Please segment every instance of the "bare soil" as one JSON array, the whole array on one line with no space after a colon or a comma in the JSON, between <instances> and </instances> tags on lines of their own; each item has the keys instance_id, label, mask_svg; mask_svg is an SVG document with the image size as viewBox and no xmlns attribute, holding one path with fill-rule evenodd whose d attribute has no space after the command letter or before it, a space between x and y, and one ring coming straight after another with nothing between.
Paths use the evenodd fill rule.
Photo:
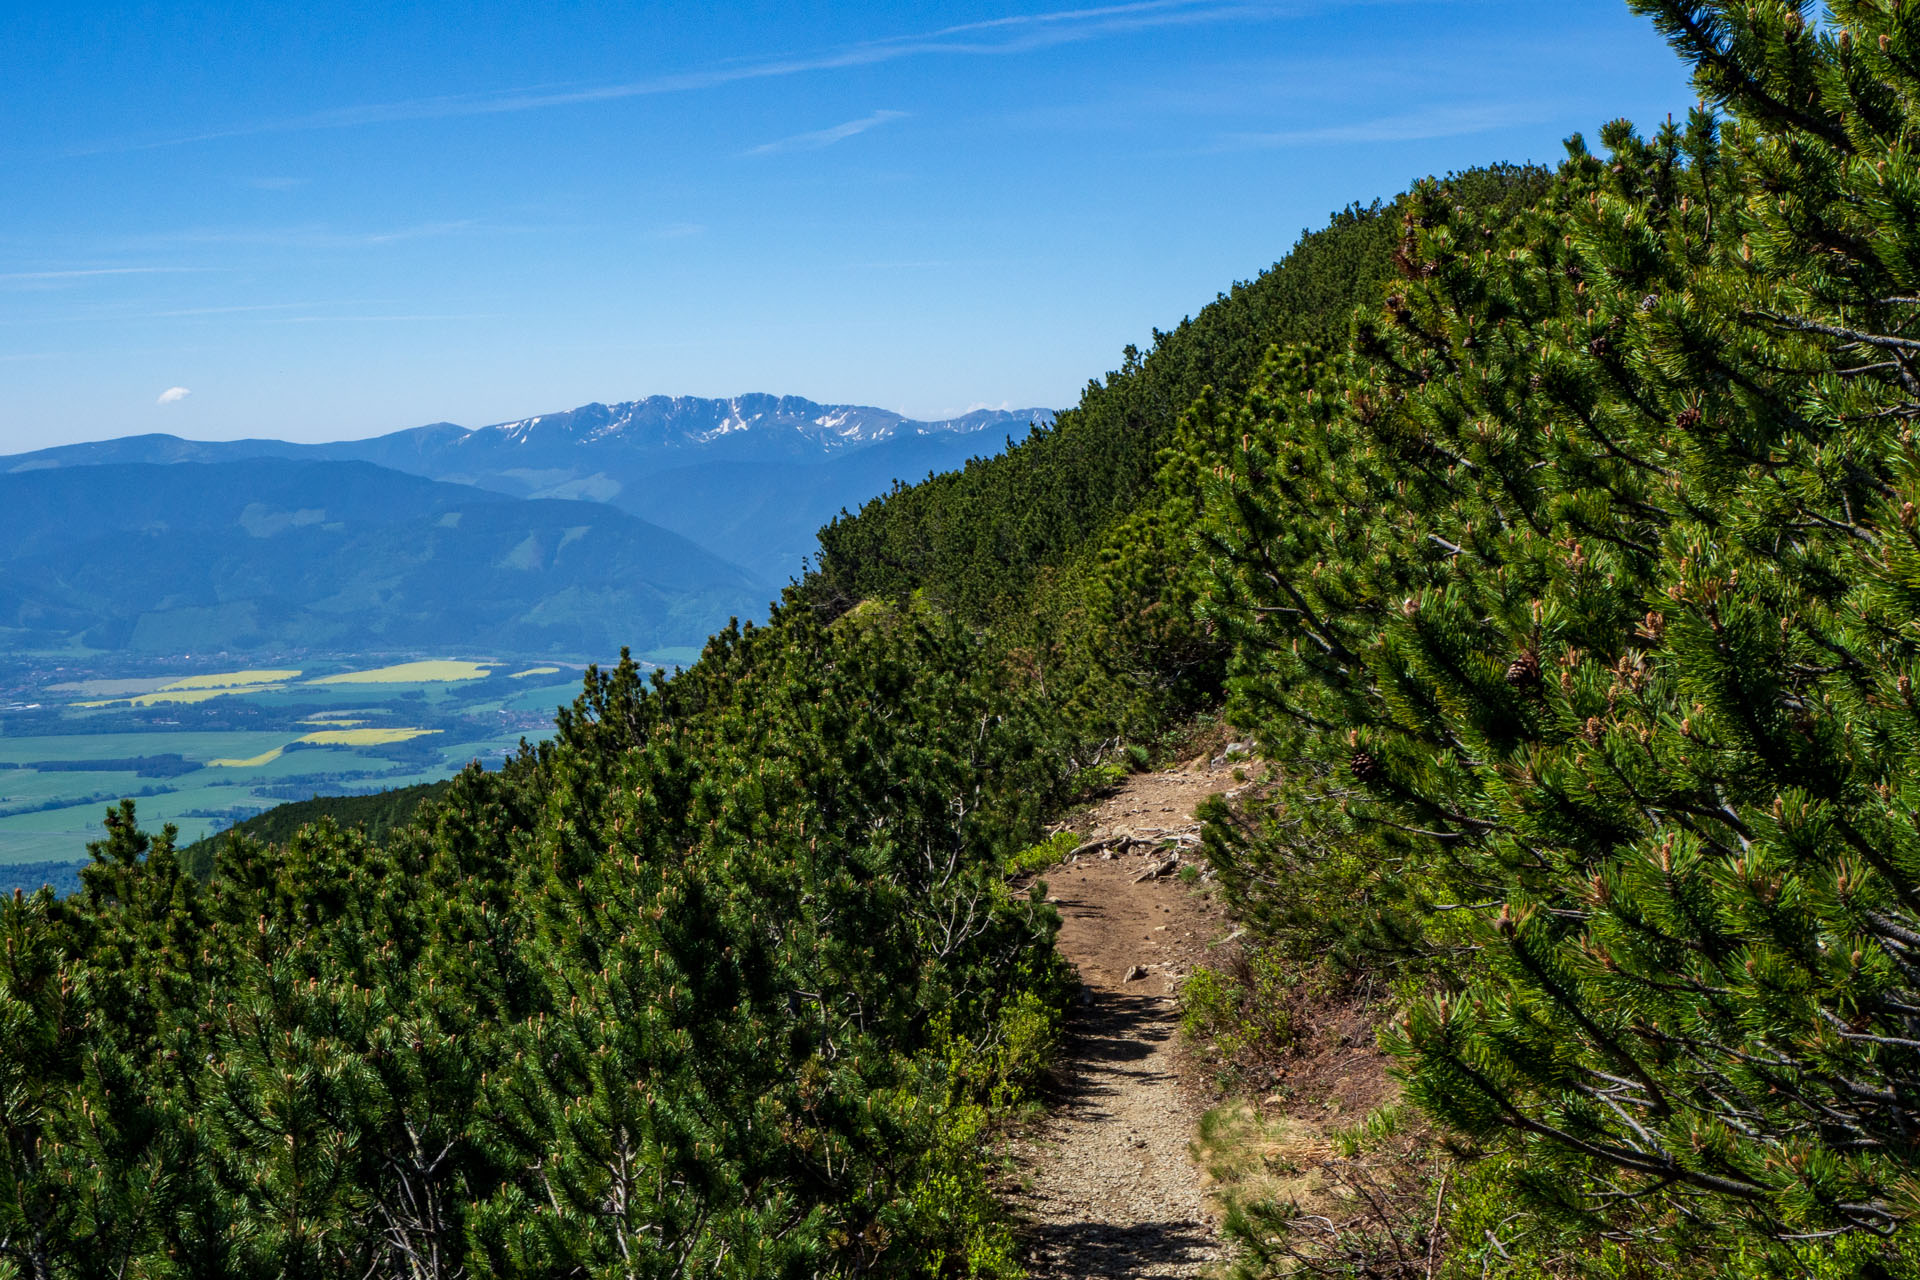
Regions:
<instances>
[{"instance_id":1,"label":"bare soil","mask_svg":"<svg viewBox=\"0 0 1920 1280\"><path fill-rule=\"evenodd\" d=\"M1042 874L1064 921L1057 946L1084 983L1053 1086L1048 1119L1035 1132L1013 1141L1011 1153L1024 1172L1009 1196L1025 1224L1026 1261L1034 1280L1197 1276L1223 1253L1190 1147L1204 1102L1178 1036L1177 984L1227 931L1225 914L1170 873L1143 881L1138 878L1184 849L1181 865L1196 861L1194 808L1211 794L1238 789L1233 774L1202 759L1182 770L1134 777L1074 826L1087 840L1114 839L1116 843Z\"/></svg>"}]
</instances>

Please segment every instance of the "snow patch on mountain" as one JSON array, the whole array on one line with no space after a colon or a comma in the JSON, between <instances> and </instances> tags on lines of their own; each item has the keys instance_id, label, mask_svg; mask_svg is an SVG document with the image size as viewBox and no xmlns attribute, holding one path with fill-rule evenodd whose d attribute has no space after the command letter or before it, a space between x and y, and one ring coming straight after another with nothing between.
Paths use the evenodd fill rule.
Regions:
<instances>
[{"instance_id":1,"label":"snow patch on mountain","mask_svg":"<svg viewBox=\"0 0 1920 1280\"><path fill-rule=\"evenodd\" d=\"M823 452L831 453L882 442L903 435L970 434L998 428L1050 422L1054 416L1049 410L981 410L948 420L921 421L869 406L823 405L797 397L757 394L723 399L659 396L614 404L589 403L576 409L497 424L470 432L463 444L552 444L564 439L583 444L671 451L696 448L741 432L792 431Z\"/></svg>"}]
</instances>

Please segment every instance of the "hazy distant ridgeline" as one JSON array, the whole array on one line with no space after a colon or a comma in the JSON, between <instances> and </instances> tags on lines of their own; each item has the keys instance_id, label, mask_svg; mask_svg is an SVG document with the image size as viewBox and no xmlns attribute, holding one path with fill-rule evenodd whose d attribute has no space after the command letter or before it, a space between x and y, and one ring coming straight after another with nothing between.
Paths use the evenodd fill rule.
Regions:
<instances>
[{"instance_id":1,"label":"hazy distant ridgeline","mask_svg":"<svg viewBox=\"0 0 1920 1280\"><path fill-rule=\"evenodd\" d=\"M0 639L16 649L82 643L91 648L145 652L280 649L420 649L606 656L627 643L642 649L693 643L732 617L759 614L770 593L753 575L675 534L602 503L526 499L420 478L363 462L256 459L221 463L117 464L30 469L0 476Z\"/></svg>"},{"instance_id":2,"label":"hazy distant ridgeline","mask_svg":"<svg viewBox=\"0 0 1920 1280\"><path fill-rule=\"evenodd\" d=\"M784 582L816 551L815 532L834 516L883 492L897 479L911 481L1002 450L1008 438L1024 438L1032 424L1052 421L1051 410L981 410L950 420L924 422L872 407L823 405L795 397L752 395L731 399L655 398L612 405L598 404L473 430L442 423L354 441L307 445L267 439L204 443L151 434L0 458L0 473L118 463L226 462L263 458L369 462L402 472L527 498L583 499L606 502L682 536L772 583Z\"/></svg>"}]
</instances>

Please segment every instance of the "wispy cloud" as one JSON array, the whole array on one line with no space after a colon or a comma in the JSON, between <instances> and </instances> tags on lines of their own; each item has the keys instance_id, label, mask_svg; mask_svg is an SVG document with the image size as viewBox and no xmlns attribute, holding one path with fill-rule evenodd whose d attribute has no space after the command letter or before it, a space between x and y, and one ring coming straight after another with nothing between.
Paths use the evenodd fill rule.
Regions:
<instances>
[{"instance_id":1,"label":"wispy cloud","mask_svg":"<svg viewBox=\"0 0 1920 1280\"><path fill-rule=\"evenodd\" d=\"M1018 15L849 44L809 54L734 62L619 84L521 88L375 103L143 142L116 142L85 149L80 154L149 149L264 134L346 128L384 123L502 114L704 90L750 81L875 65L922 56L1007 56L1169 26L1238 21L1267 21L1330 9L1389 2L1393 0L1138 0L1126 3Z\"/></svg>"},{"instance_id":2,"label":"wispy cloud","mask_svg":"<svg viewBox=\"0 0 1920 1280\"><path fill-rule=\"evenodd\" d=\"M0 283L39 283L84 280L88 278L190 273L207 270L199 267L133 266L0 273Z\"/></svg>"},{"instance_id":3,"label":"wispy cloud","mask_svg":"<svg viewBox=\"0 0 1920 1280\"><path fill-rule=\"evenodd\" d=\"M337 231L321 225L241 228L190 228L142 235L123 242L128 252L170 245L222 245L323 250L373 247L415 240L455 235L478 230L501 230L496 227L485 227L476 219L459 219L364 231Z\"/></svg>"},{"instance_id":4,"label":"wispy cloud","mask_svg":"<svg viewBox=\"0 0 1920 1280\"><path fill-rule=\"evenodd\" d=\"M906 118L909 113L892 110L879 110L868 116L824 129L798 134L750 148L745 154L751 156L769 155L797 151L813 151L823 149L893 121Z\"/></svg>"},{"instance_id":5,"label":"wispy cloud","mask_svg":"<svg viewBox=\"0 0 1920 1280\"><path fill-rule=\"evenodd\" d=\"M320 305L312 302L235 305L176 309L143 313L138 319L152 319L183 318L305 309Z\"/></svg>"},{"instance_id":6,"label":"wispy cloud","mask_svg":"<svg viewBox=\"0 0 1920 1280\"><path fill-rule=\"evenodd\" d=\"M189 389L181 386L174 386L165 390L157 397L156 404L161 405L174 404L183 401L193 393Z\"/></svg>"},{"instance_id":7,"label":"wispy cloud","mask_svg":"<svg viewBox=\"0 0 1920 1280\"><path fill-rule=\"evenodd\" d=\"M509 318L503 313L444 313L440 314L364 314L306 315L274 318L264 322L276 324L308 324L386 322L442 322L491 320Z\"/></svg>"},{"instance_id":8,"label":"wispy cloud","mask_svg":"<svg viewBox=\"0 0 1920 1280\"><path fill-rule=\"evenodd\" d=\"M1553 108L1539 103L1491 103L1437 107L1346 124L1300 129L1232 134L1222 139L1216 150L1245 150L1340 144L1357 145L1416 141L1462 136L1554 118Z\"/></svg>"},{"instance_id":9,"label":"wispy cloud","mask_svg":"<svg viewBox=\"0 0 1920 1280\"><path fill-rule=\"evenodd\" d=\"M29 325L42 328L59 324L103 326L251 314L259 316L263 323L278 322L285 313L296 312L319 316L330 308L366 308L401 305L391 298L363 297L359 298L309 300L296 302L214 305L156 309L124 301L59 313L37 312L21 315L0 315L0 326Z\"/></svg>"},{"instance_id":10,"label":"wispy cloud","mask_svg":"<svg viewBox=\"0 0 1920 1280\"><path fill-rule=\"evenodd\" d=\"M923 260L891 260L856 262L837 269L844 270L870 270L879 271L936 269L952 267L960 264L952 260L921 259Z\"/></svg>"}]
</instances>

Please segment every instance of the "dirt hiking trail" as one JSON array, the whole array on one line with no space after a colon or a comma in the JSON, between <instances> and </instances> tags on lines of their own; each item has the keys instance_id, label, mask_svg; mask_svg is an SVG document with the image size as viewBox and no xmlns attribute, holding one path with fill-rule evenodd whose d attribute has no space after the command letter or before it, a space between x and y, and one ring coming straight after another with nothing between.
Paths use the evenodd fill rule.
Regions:
<instances>
[{"instance_id":1,"label":"dirt hiking trail","mask_svg":"<svg viewBox=\"0 0 1920 1280\"><path fill-rule=\"evenodd\" d=\"M1046 1122L1011 1146L1024 1177L1009 1197L1024 1220L1025 1262L1034 1280L1078 1280L1199 1276L1222 1254L1188 1147L1202 1109L1181 1085L1176 992L1179 982L1226 927L1225 917L1178 880L1177 869L1198 859L1195 808L1210 795L1239 788L1230 766L1202 759L1182 770L1132 777L1076 827L1087 841L1077 859L1041 874L1064 920L1057 947L1085 984L1069 1023Z\"/></svg>"}]
</instances>

